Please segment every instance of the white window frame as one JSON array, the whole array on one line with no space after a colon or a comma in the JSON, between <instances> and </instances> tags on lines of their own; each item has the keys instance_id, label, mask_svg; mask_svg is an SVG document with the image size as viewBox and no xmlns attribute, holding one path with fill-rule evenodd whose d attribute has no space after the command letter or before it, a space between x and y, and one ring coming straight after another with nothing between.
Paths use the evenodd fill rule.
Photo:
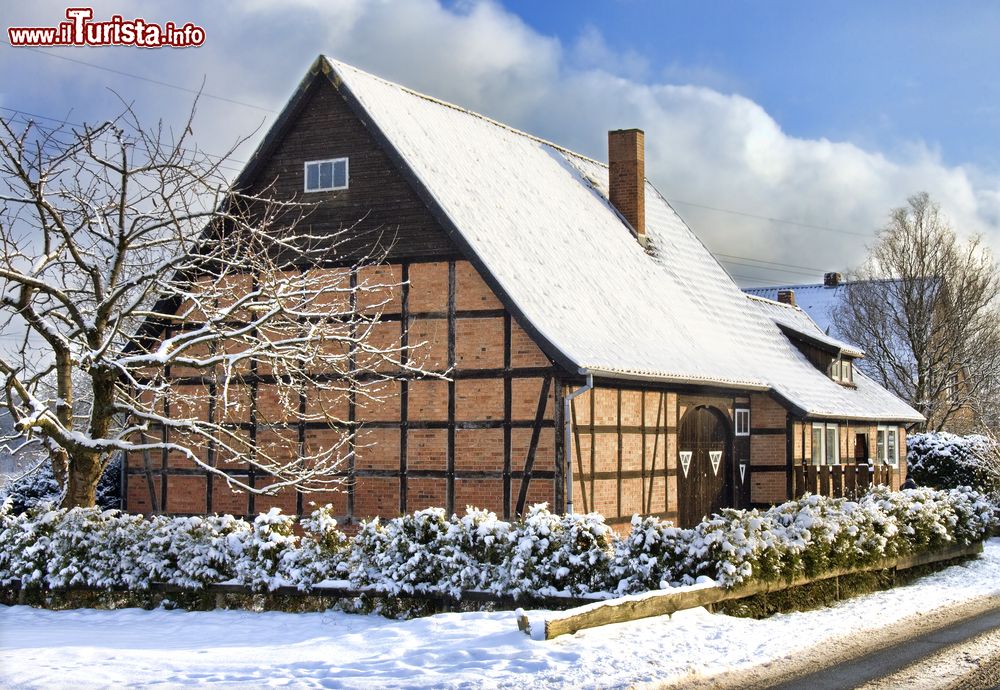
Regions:
<instances>
[{"instance_id":1,"label":"white window frame","mask_svg":"<svg viewBox=\"0 0 1000 690\"><path fill-rule=\"evenodd\" d=\"M898 427L886 425L878 425L876 439L876 459L880 464L895 467L899 467L899 432ZM889 441L891 437L892 441L892 454L890 455Z\"/></svg>"},{"instance_id":2,"label":"white window frame","mask_svg":"<svg viewBox=\"0 0 1000 690\"><path fill-rule=\"evenodd\" d=\"M835 423L830 423L814 422L812 425L812 443L811 464L818 466L837 466L841 464L839 424ZM828 436L830 431L834 431L835 439L832 461L828 456ZM820 441L818 458L820 462L816 462L817 456L816 435L817 430L820 432L819 437Z\"/></svg>"},{"instance_id":3,"label":"white window frame","mask_svg":"<svg viewBox=\"0 0 1000 690\"><path fill-rule=\"evenodd\" d=\"M853 383L853 360L839 356L832 361L830 368L830 378L841 383Z\"/></svg>"},{"instance_id":4,"label":"white window frame","mask_svg":"<svg viewBox=\"0 0 1000 690\"><path fill-rule=\"evenodd\" d=\"M317 160L312 160L304 162L304 181L303 188L306 193L323 192L330 191L343 190L349 188L349 159L346 157ZM327 163L331 163L331 186L327 187L320 186L310 189L308 185L310 166L320 166ZM344 165L344 183L341 187L334 184L335 176L335 168L337 164L342 162Z\"/></svg>"},{"instance_id":5,"label":"white window frame","mask_svg":"<svg viewBox=\"0 0 1000 690\"><path fill-rule=\"evenodd\" d=\"M734 416L735 436L750 436L750 408L735 408Z\"/></svg>"}]
</instances>

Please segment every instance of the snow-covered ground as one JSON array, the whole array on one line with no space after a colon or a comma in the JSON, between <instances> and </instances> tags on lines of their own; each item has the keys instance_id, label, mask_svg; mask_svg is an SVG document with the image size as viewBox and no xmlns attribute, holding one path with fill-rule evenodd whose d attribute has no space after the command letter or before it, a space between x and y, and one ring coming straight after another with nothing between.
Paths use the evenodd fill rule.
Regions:
<instances>
[{"instance_id":1,"label":"snow-covered ground","mask_svg":"<svg viewBox=\"0 0 1000 690\"><path fill-rule=\"evenodd\" d=\"M966 565L953 567L905 587L849 600L827 609L776 616L760 621L709 614L702 609L589 630L547 642L534 640L517 631L512 612L448 614L406 621L330 612L309 614L121 610L46 611L21 606L0 608L0 685L7 688L184 687L203 685L226 688L269 687L303 688L432 687L615 687L711 674L775 660L827 640L890 625L915 614L1000 592L1000 539L989 540L982 557ZM545 612L531 611L528 617L539 623Z\"/></svg>"}]
</instances>

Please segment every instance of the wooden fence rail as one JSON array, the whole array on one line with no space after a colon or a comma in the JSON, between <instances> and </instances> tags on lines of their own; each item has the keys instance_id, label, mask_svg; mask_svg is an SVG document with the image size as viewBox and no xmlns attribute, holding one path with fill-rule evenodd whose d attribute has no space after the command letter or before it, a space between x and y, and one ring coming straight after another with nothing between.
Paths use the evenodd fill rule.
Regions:
<instances>
[{"instance_id":1,"label":"wooden fence rail","mask_svg":"<svg viewBox=\"0 0 1000 690\"><path fill-rule=\"evenodd\" d=\"M966 546L958 546L885 560L867 567L832 569L814 577L803 577L767 582L753 582L733 588L713 584L653 591L589 604L552 615L544 621L544 638L549 639L593 627L674 613L679 611L786 589L851 574L883 570L904 570L923 565L976 555L983 551L982 541ZM531 622L519 622L519 627L529 626Z\"/></svg>"},{"instance_id":2,"label":"wooden fence rail","mask_svg":"<svg viewBox=\"0 0 1000 690\"><path fill-rule=\"evenodd\" d=\"M793 469L793 487L794 497L800 497L806 493L810 493L837 498L855 498L874 485L891 485L894 471L892 467L881 465L857 464L843 464L841 465L796 465Z\"/></svg>"}]
</instances>

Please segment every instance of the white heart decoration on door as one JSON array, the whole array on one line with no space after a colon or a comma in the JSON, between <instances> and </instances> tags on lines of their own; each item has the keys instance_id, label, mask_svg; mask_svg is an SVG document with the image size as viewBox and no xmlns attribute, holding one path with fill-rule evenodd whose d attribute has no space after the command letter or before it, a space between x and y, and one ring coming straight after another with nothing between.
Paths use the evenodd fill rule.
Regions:
<instances>
[{"instance_id":1,"label":"white heart decoration on door","mask_svg":"<svg viewBox=\"0 0 1000 690\"><path fill-rule=\"evenodd\" d=\"M721 461L722 451L710 451L709 453L714 474L717 475Z\"/></svg>"},{"instance_id":2,"label":"white heart decoration on door","mask_svg":"<svg viewBox=\"0 0 1000 690\"><path fill-rule=\"evenodd\" d=\"M741 483L745 483L745 477L746 469L749 461L742 460L739 465L740 469L740 473Z\"/></svg>"}]
</instances>

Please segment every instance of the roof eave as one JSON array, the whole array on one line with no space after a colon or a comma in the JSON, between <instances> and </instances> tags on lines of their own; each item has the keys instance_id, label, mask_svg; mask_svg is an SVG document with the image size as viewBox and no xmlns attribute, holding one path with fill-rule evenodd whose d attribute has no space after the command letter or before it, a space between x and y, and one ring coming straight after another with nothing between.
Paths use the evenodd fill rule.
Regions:
<instances>
[{"instance_id":1,"label":"roof eave","mask_svg":"<svg viewBox=\"0 0 1000 690\"><path fill-rule=\"evenodd\" d=\"M707 386L718 388L761 392L771 390L770 386L761 383L746 381L729 381L722 379L716 379L648 372L639 372L597 367L583 367L578 372L583 375L591 374L596 378L601 378L664 383L674 383L680 385Z\"/></svg>"},{"instance_id":2,"label":"roof eave","mask_svg":"<svg viewBox=\"0 0 1000 690\"><path fill-rule=\"evenodd\" d=\"M827 340L795 328L787 324L777 321L773 321L786 336L794 339L798 339L808 344L833 354L840 355L846 355L857 358L864 357L864 352L856 349L837 345Z\"/></svg>"}]
</instances>

